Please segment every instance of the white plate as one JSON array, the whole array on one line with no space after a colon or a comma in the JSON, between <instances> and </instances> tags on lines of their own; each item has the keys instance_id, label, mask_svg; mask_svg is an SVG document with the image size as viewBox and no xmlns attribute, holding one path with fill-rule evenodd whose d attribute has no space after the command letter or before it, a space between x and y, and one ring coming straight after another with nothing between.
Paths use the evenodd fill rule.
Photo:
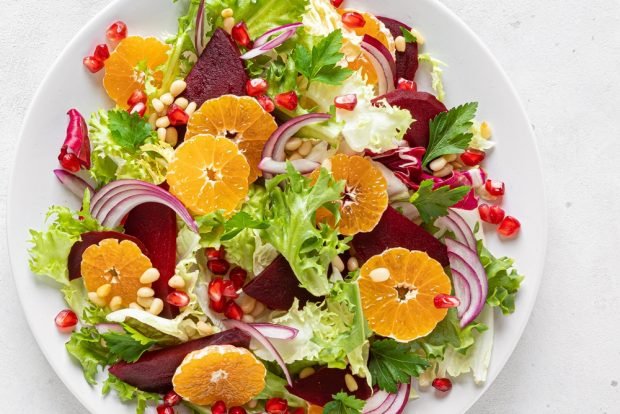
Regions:
<instances>
[{"instance_id":1,"label":"white plate","mask_svg":"<svg viewBox=\"0 0 620 414\"><path fill-rule=\"evenodd\" d=\"M485 386L475 386L471 380L459 380L449 394L437 399L432 392L423 393L422 398L412 403L409 411L419 413L463 413L479 398L496 377L513 351L524 329L534 304L542 274L546 243L545 205L539 159L529 122L511 84L491 54L468 27L443 5L433 0L388 0L380 2L369 0L349 1L349 5L356 5L382 15L395 17L418 28L427 40L426 50L450 65L444 70L448 106L473 101L480 102L479 119L491 121L498 146L486 164L493 177L507 181L507 191L504 206L507 211L519 218L522 224L522 233L516 241L500 242L495 234L488 235L491 250L497 254L506 254L516 258L519 268L527 277L518 296L516 313L508 317L496 317L496 338L488 380ZM57 167L56 157L64 135L67 119L65 112L74 106L86 115L110 104L101 86L101 74L94 76L85 71L80 60L92 51L95 44L103 40L106 27L114 20L121 19L128 23L131 34L158 35L176 32L176 18L183 8L169 0L116 0L84 27L68 46L50 70L34 99L26 117L19 144L9 192L8 217L8 237L14 278L29 324L40 347L57 374L83 405L93 413L134 413L133 408L122 405L114 395L102 398L98 389L92 388L84 381L81 370L69 357L64 347L67 337L58 333L53 322L55 314L65 306L61 296L51 286L31 274L28 268L28 229L42 227L45 212L52 203L78 207L78 201L58 183L51 171Z\"/></svg>"}]
</instances>

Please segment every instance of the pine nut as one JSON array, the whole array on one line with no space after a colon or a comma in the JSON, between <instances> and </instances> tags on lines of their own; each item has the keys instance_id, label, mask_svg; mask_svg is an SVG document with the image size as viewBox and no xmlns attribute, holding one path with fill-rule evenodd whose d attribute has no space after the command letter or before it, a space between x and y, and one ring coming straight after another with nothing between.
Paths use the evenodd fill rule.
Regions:
<instances>
[{"instance_id":1,"label":"pine nut","mask_svg":"<svg viewBox=\"0 0 620 414\"><path fill-rule=\"evenodd\" d=\"M292 138L286 143L285 148L288 151L296 151L302 144L302 140L299 138L293 137L295 138Z\"/></svg>"},{"instance_id":2,"label":"pine nut","mask_svg":"<svg viewBox=\"0 0 620 414\"><path fill-rule=\"evenodd\" d=\"M156 122L156 127L159 128L167 128L169 125L170 127L170 121L168 117L167 116L163 116L163 117L157 119Z\"/></svg>"},{"instance_id":3,"label":"pine nut","mask_svg":"<svg viewBox=\"0 0 620 414\"><path fill-rule=\"evenodd\" d=\"M154 129L156 129L156 127L155 123L158 117L158 114L156 113L152 113L149 117L148 122L150 126Z\"/></svg>"},{"instance_id":4,"label":"pine nut","mask_svg":"<svg viewBox=\"0 0 620 414\"><path fill-rule=\"evenodd\" d=\"M378 283L387 281L390 277L390 273L388 269L386 268L376 268L370 272L369 276L373 282L374 282Z\"/></svg>"},{"instance_id":5,"label":"pine nut","mask_svg":"<svg viewBox=\"0 0 620 414\"><path fill-rule=\"evenodd\" d=\"M143 311L144 309L139 305L135 302L133 302L128 305L128 306L130 309L141 310Z\"/></svg>"},{"instance_id":6,"label":"pine nut","mask_svg":"<svg viewBox=\"0 0 620 414\"><path fill-rule=\"evenodd\" d=\"M253 310L255 309L256 303L257 303L255 299L249 296L245 295L244 295L239 298L238 303L242 310L245 314L252 314Z\"/></svg>"},{"instance_id":7,"label":"pine nut","mask_svg":"<svg viewBox=\"0 0 620 414\"><path fill-rule=\"evenodd\" d=\"M165 106L162 101L156 98L152 100L151 103L155 111L159 114L163 113L165 109Z\"/></svg>"},{"instance_id":8,"label":"pine nut","mask_svg":"<svg viewBox=\"0 0 620 414\"><path fill-rule=\"evenodd\" d=\"M232 17L234 14L234 13L233 9L229 8L227 8L222 10L221 15L224 18Z\"/></svg>"},{"instance_id":9,"label":"pine nut","mask_svg":"<svg viewBox=\"0 0 620 414\"><path fill-rule=\"evenodd\" d=\"M174 102L174 98L172 94L170 93L166 93L159 98L161 102L165 105L170 105Z\"/></svg>"},{"instance_id":10,"label":"pine nut","mask_svg":"<svg viewBox=\"0 0 620 414\"><path fill-rule=\"evenodd\" d=\"M107 305L106 301L99 297L96 292L88 292L88 297L91 302L97 306L101 307L105 307Z\"/></svg>"},{"instance_id":11,"label":"pine nut","mask_svg":"<svg viewBox=\"0 0 620 414\"><path fill-rule=\"evenodd\" d=\"M350 374L346 374L345 377L345 383L347 387L347 388L350 392L354 392L358 390L358 385L354 377Z\"/></svg>"},{"instance_id":12,"label":"pine nut","mask_svg":"<svg viewBox=\"0 0 620 414\"><path fill-rule=\"evenodd\" d=\"M486 140L490 139L492 135L492 131L490 126L485 120L480 126L480 131L482 138L486 139Z\"/></svg>"},{"instance_id":13,"label":"pine nut","mask_svg":"<svg viewBox=\"0 0 620 414\"><path fill-rule=\"evenodd\" d=\"M197 108L197 104L194 102L190 102L186 109L185 110L186 114L190 116L195 112Z\"/></svg>"},{"instance_id":14,"label":"pine nut","mask_svg":"<svg viewBox=\"0 0 620 414\"><path fill-rule=\"evenodd\" d=\"M448 155L444 155L443 157L446 161L446 162L450 163L456 160L457 159L457 155L455 154L450 154Z\"/></svg>"},{"instance_id":15,"label":"pine nut","mask_svg":"<svg viewBox=\"0 0 620 414\"><path fill-rule=\"evenodd\" d=\"M223 20L223 27L226 32L230 34L235 24L235 20L234 17L228 17Z\"/></svg>"},{"instance_id":16,"label":"pine nut","mask_svg":"<svg viewBox=\"0 0 620 414\"><path fill-rule=\"evenodd\" d=\"M413 27L410 31L416 39L416 43L420 46L423 46L425 43L425 39L423 35L417 30L414 28Z\"/></svg>"},{"instance_id":17,"label":"pine nut","mask_svg":"<svg viewBox=\"0 0 620 414\"><path fill-rule=\"evenodd\" d=\"M166 128L161 127L163 128L157 128L157 135L160 142L164 142L166 138L166 132L167 132Z\"/></svg>"},{"instance_id":18,"label":"pine nut","mask_svg":"<svg viewBox=\"0 0 620 414\"><path fill-rule=\"evenodd\" d=\"M309 141L304 141L298 150L298 153L303 157L307 156L309 154L313 147L312 143Z\"/></svg>"},{"instance_id":19,"label":"pine nut","mask_svg":"<svg viewBox=\"0 0 620 414\"><path fill-rule=\"evenodd\" d=\"M166 130L166 135L165 140L169 145L173 146L173 147L177 145L178 141L178 132L176 128L174 127L168 127Z\"/></svg>"},{"instance_id":20,"label":"pine nut","mask_svg":"<svg viewBox=\"0 0 620 414\"><path fill-rule=\"evenodd\" d=\"M178 79L180 80L175 80L171 85L170 89L170 93L175 97L179 95L184 92L187 86L187 84L184 80Z\"/></svg>"},{"instance_id":21,"label":"pine nut","mask_svg":"<svg viewBox=\"0 0 620 414\"><path fill-rule=\"evenodd\" d=\"M96 290L97 297L98 296L103 299L104 298L106 298L111 292L112 287L110 283L102 285Z\"/></svg>"},{"instance_id":22,"label":"pine nut","mask_svg":"<svg viewBox=\"0 0 620 414\"><path fill-rule=\"evenodd\" d=\"M154 268L149 268L142 274L139 280L141 284L147 284L152 283L156 281L160 278L160 273L158 269Z\"/></svg>"},{"instance_id":23,"label":"pine nut","mask_svg":"<svg viewBox=\"0 0 620 414\"><path fill-rule=\"evenodd\" d=\"M207 336L213 334L214 330L213 326L203 321L198 321L196 325L196 328L199 334L203 336Z\"/></svg>"},{"instance_id":24,"label":"pine nut","mask_svg":"<svg viewBox=\"0 0 620 414\"><path fill-rule=\"evenodd\" d=\"M140 297L137 298L137 303L141 306L146 309L150 308L155 298L151 297L146 298Z\"/></svg>"},{"instance_id":25,"label":"pine nut","mask_svg":"<svg viewBox=\"0 0 620 414\"><path fill-rule=\"evenodd\" d=\"M242 320L243 322L248 323L253 323L255 320L253 316L251 315L243 315Z\"/></svg>"},{"instance_id":26,"label":"pine nut","mask_svg":"<svg viewBox=\"0 0 620 414\"><path fill-rule=\"evenodd\" d=\"M253 409L257 407L258 403L258 401L256 400L251 400L251 401L247 403L248 408L249 408Z\"/></svg>"},{"instance_id":27,"label":"pine nut","mask_svg":"<svg viewBox=\"0 0 620 414\"><path fill-rule=\"evenodd\" d=\"M185 288L186 284L185 280L180 276L178 275L174 275L176 276L171 277L168 283L168 285L172 288L177 289L181 289Z\"/></svg>"},{"instance_id":28,"label":"pine nut","mask_svg":"<svg viewBox=\"0 0 620 414\"><path fill-rule=\"evenodd\" d=\"M155 298L149 308L148 312L154 315L158 315L162 312L164 305L163 300L159 298Z\"/></svg>"},{"instance_id":29,"label":"pine nut","mask_svg":"<svg viewBox=\"0 0 620 414\"><path fill-rule=\"evenodd\" d=\"M303 156L298 152L294 152L296 153L291 154L288 158L289 161L293 161L301 159L303 159Z\"/></svg>"},{"instance_id":30,"label":"pine nut","mask_svg":"<svg viewBox=\"0 0 620 414\"><path fill-rule=\"evenodd\" d=\"M345 267L345 265L341 258L339 256L335 256L332 260L331 262L332 266L342 273L344 271Z\"/></svg>"},{"instance_id":31,"label":"pine nut","mask_svg":"<svg viewBox=\"0 0 620 414\"><path fill-rule=\"evenodd\" d=\"M256 301L254 309L251 315L255 317L255 318L258 317L264 312L265 308L264 304L258 301Z\"/></svg>"},{"instance_id":32,"label":"pine nut","mask_svg":"<svg viewBox=\"0 0 620 414\"><path fill-rule=\"evenodd\" d=\"M177 98L174 103L182 109L184 110L188 107L189 103L189 102L186 98L180 97L181 98Z\"/></svg>"},{"instance_id":33,"label":"pine nut","mask_svg":"<svg viewBox=\"0 0 620 414\"><path fill-rule=\"evenodd\" d=\"M138 297L146 298L155 296L154 295L154 291L152 288L146 287L142 287L138 289L137 294Z\"/></svg>"},{"instance_id":34,"label":"pine nut","mask_svg":"<svg viewBox=\"0 0 620 414\"><path fill-rule=\"evenodd\" d=\"M358 270L359 268L359 264L358 260L354 257L350 257L347 262L347 267L348 271L352 272Z\"/></svg>"},{"instance_id":35,"label":"pine nut","mask_svg":"<svg viewBox=\"0 0 620 414\"><path fill-rule=\"evenodd\" d=\"M109 306L112 311L115 311L120 309L122 305L122 298L119 296L114 296L110 301Z\"/></svg>"},{"instance_id":36,"label":"pine nut","mask_svg":"<svg viewBox=\"0 0 620 414\"><path fill-rule=\"evenodd\" d=\"M394 39L395 41L395 46L397 51L400 52L405 52L406 48L406 39L402 36L398 36Z\"/></svg>"},{"instance_id":37,"label":"pine nut","mask_svg":"<svg viewBox=\"0 0 620 414\"><path fill-rule=\"evenodd\" d=\"M310 367L305 367L307 368L302 369L299 374L299 379L303 379L308 377L312 375L316 372L314 368Z\"/></svg>"},{"instance_id":38,"label":"pine nut","mask_svg":"<svg viewBox=\"0 0 620 414\"><path fill-rule=\"evenodd\" d=\"M428 167L433 171L439 171L443 169L446 166L447 162L443 157L439 157L431 162Z\"/></svg>"},{"instance_id":39,"label":"pine nut","mask_svg":"<svg viewBox=\"0 0 620 414\"><path fill-rule=\"evenodd\" d=\"M450 164L447 164L445 167L440 170L433 173L434 176L437 177L444 177L452 173L454 167Z\"/></svg>"}]
</instances>

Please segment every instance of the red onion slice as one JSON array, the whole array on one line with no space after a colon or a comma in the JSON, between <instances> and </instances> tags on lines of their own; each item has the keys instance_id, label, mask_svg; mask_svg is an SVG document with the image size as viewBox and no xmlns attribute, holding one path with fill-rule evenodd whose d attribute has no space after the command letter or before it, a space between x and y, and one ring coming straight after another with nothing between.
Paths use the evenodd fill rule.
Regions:
<instances>
[{"instance_id":1,"label":"red onion slice","mask_svg":"<svg viewBox=\"0 0 620 414\"><path fill-rule=\"evenodd\" d=\"M197 13L195 31L195 45L198 57L200 56L206 47L205 43L204 22L205 0L201 0Z\"/></svg>"},{"instance_id":2,"label":"red onion slice","mask_svg":"<svg viewBox=\"0 0 620 414\"><path fill-rule=\"evenodd\" d=\"M292 23L277 27L269 30L262 35L257 38L254 42L254 48L259 47L267 43L270 37L274 35L279 34L286 31L295 30L299 27L303 26L303 22L295 22L297 23Z\"/></svg>"},{"instance_id":3,"label":"red onion slice","mask_svg":"<svg viewBox=\"0 0 620 414\"><path fill-rule=\"evenodd\" d=\"M400 384L395 400L392 404L383 414L401 414L404 410L409 400L410 393L411 389L411 384Z\"/></svg>"},{"instance_id":4,"label":"red onion slice","mask_svg":"<svg viewBox=\"0 0 620 414\"><path fill-rule=\"evenodd\" d=\"M283 32L273 39L259 47L255 47L242 55L241 54L241 59L248 60L266 53L275 48L281 45L295 34L296 29L290 29L290 30Z\"/></svg>"},{"instance_id":5,"label":"red onion slice","mask_svg":"<svg viewBox=\"0 0 620 414\"><path fill-rule=\"evenodd\" d=\"M94 188L83 179L73 174L62 169L55 169L54 173L60 182L70 191L75 195L81 199L84 197L84 193L86 189L90 189L91 196L95 194Z\"/></svg>"},{"instance_id":6,"label":"red onion slice","mask_svg":"<svg viewBox=\"0 0 620 414\"><path fill-rule=\"evenodd\" d=\"M471 303L471 288L469 284L465 278L461 273L454 269L451 270L453 283L455 294L460 302L459 306L457 308L457 315L460 320L466 311L469 307Z\"/></svg>"},{"instance_id":7,"label":"red onion slice","mask_svg":"<svg viewBox=\"0 0 620 414\"><path fill-rule=\"evenodd\" d=\"M477 250L477 242L472 230L464 218L453 209L449 209L448 217L456 223L456 224L461 230L466 241L461 242L467 245L470 249L476 252Z\"/></svg>"},{"instance_id":8,"label":"red onion slice","mask_svg":"<svg viewBox=\"0 0 620 414\"><path fill-rule=\"evenodd\" d=\"M277 363L282 369L286 378L288 385L292 387L292 379L284 361L274 346L262 333L252 326L241 321L230 319L228 319L221 322L229 329L236 328L248 334L263 346L266 350L270 352L275 359Z\"/></svg>"},{"instance_id":9,"label":"red onion slice","mask_svg":"<svg viewBox=\"0 0 620 414\"><path fill-rule=\"evenodd\" d=\"M382 390L378 390L368 399L367 399L362 411L363 414L381 414L391 407L397 395L396 393L388 393Z\"/></svg>"},{"instance_id":10,"label":"red onion slice","mask_svg":"<svg viewBox=\"0 0 620 414\"><path fill-rule=\"evenodd\" d=\"M249 325L253 327L257 330L263 335L268 338L273 339L291 340L295 338L299 332L297 329L287 326L275 324L267 323L254 323Z\"/></svg>"},{"instance_id":11,"label":"red onion slice","mask_svg":"<svg viewBox=\"0 0 620 414\"><path fill-rule=\"evenodd\" d=\"M388 49L379 41L375 38L365 34L361 44L362 49L366 52L378 76L378 91L379 95L383 95L394 90L397 79L395 78L396 66L394 59Z\"/></svg>"},{"instance_id":12,"label":"red onion slice","mask_svg":"<svg viewBox=\"0 0 620 414\"><path fill-rule=\"evenodd\" d=\"M258 167L264 172L273 176L274 175L283 174L287 172L286 167L288 162L284 161L275 161L270 157L266 157L261 160ZM308 174L318 168L321 164L316 162L305 159L297 159L299 160L289 161L293 166L296 170L303 174Z\"/></svg>"}]
</instances>

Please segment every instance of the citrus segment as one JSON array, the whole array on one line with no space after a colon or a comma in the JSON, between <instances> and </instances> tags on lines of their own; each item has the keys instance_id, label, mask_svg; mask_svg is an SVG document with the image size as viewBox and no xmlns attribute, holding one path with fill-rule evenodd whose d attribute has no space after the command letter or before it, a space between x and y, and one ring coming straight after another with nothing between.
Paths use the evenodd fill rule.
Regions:
<instances>
[{"instance_id":1,"label":"citrus segment","mask_svg":"<svg viewBox=\"0 0 620 414\"><path fill-rule=\"evenodd\" d=\"M214 345L188 354L176 371L172 381L175 392L191 403L208 406L218 401L222 401L228 406L240 406L248 402L259 394L265 387L265 380L266 370L263 364L248 350L230 345Z\"/></svg>"},{"instance_id":2,"label":"citrus segment","mask_svg":"<svg viewBox=\"0 0 620 414\"><path fill-rule=\"evenodd\" d=\"M177 148L173 159L168 168L167 179L171 191L193 214L204 215L221 209L228 213L234 211L245 198L248 192L248 177L250 173L250 168L245 158L240 152L235 143L224 137L215 137L211 135L197 135L186 141Z\"/></svg>"},{"instance_id":3,"label":"citrus segment","mask_svg":"<svg viewBox=\"0 0 620 414\"><path fill-rule=\"evenodd\" d=\"M372 231L379 221L388 204L387 183L380 170L373 165L371 161L363 157L355 155L351 156L343 154L338 154L328 160L327 164L331 166L331 174L335 180L342 180L346 182L343 199L340 206L341 218L339 225L340 232L345 235L352 235L362 232ZM333 225L331 213L324 208L317 212L317 222L326 220ZM318 178L319 170L315 170L312 174L313 181Z\"/></svg>"},{"instance_id":4,"label":"citrus segment","mask_svg":"<svg viewBox=\"0 0 620 414\"><path fill-rule=\"evenodd\" d=\"M363 311L372 330L379 335L392 338L401 342L407 342L428 335L447 314L447 309L437 309L434 305L434 298L439 294L451 294L451 283L440 263L430 257L424 252L412 251L402 248L394 248L372 257L362 266L359 284ZM390 273L388 278L378 278L386 269Z\"/></svg>"},{"instance_id":5,"label":"citrus segment","mask_svg":"<svg viewBox=\"0 0 620 414\"><path fill-rule=\"evenodd\" d=\"M88 292L96 292L104 285L110 285L112 289L101 300L107 303L113 298L119 296L122 300L122 307L127 307L131 302L136 302L138 290L143 287L151 287L150 283L145 284L140 282L140 278L144 272L152 267L151 261L142 252L138 245L131 241L127 240L120 241L112 238L103 240L97 244L90 245L82 254L81 273Z\"/></svg>"},{"instance_id":6,"label":"citrus segment","mask_svg":"<svg viewBox=\"0 0 620 414\"><path fill-rule=\"evenodd\" d=\"M104 88L111 99L122 108L128 108L127 100L135 90L144 90L147 75L152 75L155 83L154 87L159 87L163 74L156 69L168 60L169 46L152 37L146 38L132 36L121 41L105 63L105 75L103 81Z\"/></svg>"},{"instance_id":7,"label":"citrus segment","mask_svg":"<svg viewBox=\"0 0 620 414\"><path fill-rule=\"evenodd\" d=\"M225 95L220 97L206 101L199 110L194 113L189 120L186 137L190 137L200 134L206 134L217 135L229 138L236 144L241 152L247 159L251 169L249 180L251 184L262 174L258 167L265 143L277 128L277 124L272 116L264 110L260 104L252 97L240 97L232 95Z\"/></svg>"}]
</instances>

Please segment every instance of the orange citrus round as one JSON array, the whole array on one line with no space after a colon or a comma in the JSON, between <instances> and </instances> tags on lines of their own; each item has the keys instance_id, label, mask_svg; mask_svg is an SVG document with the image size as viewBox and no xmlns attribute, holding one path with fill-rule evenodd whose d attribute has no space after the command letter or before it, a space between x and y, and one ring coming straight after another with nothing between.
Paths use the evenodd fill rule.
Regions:
<instances>
[{"instance_id":1,"label":"orange citrus round","mask_svg":"<svg viewBox=\"0 0 620 414\"><path fill-rule=\"evenodd\" d=\"M259 394L265 387L265 380L266 370L263 364L248 350L230 345L214 345L188 354L176 371L172 381L175 392L188 401L195 404L208 406L218 401L222 401L228 406L240 406L248 402Z\"/></svg>"},{"instance_id":2,"label":"orange citrus round","mask_svg":"<svg viewBox=\"0 0 620 414\"><path fill-rule=\"evenodd\" d=\"M188 125L186 137L191 137L198 134L209 134L227 137L236 143L241 152L247 159L251 169L249 180L251 184L262 174L258 167L264 145L269 138L277 128L277 124L272 116L264 110L260 104L252 97L240 97L232 95L224 95L224 96L206 101L190 118Z\"/></svg>"},{"instance_id":3,"label":"orange citrus round","mask_svg":"<svg viewBox=\"0 0 620 414\"><path fill-rule=\"evenodd\" d=\"M424 252L412 251L402 248L393 248L371 258L362 266L359 282L363 312L371 329L379 335L392 338L400 342L408 342L428 335L447 314L447 309L437 309L434 305L434 298L439 294L451 294L451 283L440 263L430 257Z\"/></svg>"},{"instance_id":4,"label":"orange citrus round","mask_svg":"<svg viewBox=\"0 0 620 414\"><path fill-rule=\"evenodd\" d=\"M250 168L246 159L241 153L233 141L224 137L216 137L212 135L197 135L181 144L175 151L175 155L168 167L167 178L171 193L178 197L185 206L193 213L197 215L204 215L221 209L228 213L233 212L247 196L249 188L248 179Z\"/></svg>"}]
</instances>

